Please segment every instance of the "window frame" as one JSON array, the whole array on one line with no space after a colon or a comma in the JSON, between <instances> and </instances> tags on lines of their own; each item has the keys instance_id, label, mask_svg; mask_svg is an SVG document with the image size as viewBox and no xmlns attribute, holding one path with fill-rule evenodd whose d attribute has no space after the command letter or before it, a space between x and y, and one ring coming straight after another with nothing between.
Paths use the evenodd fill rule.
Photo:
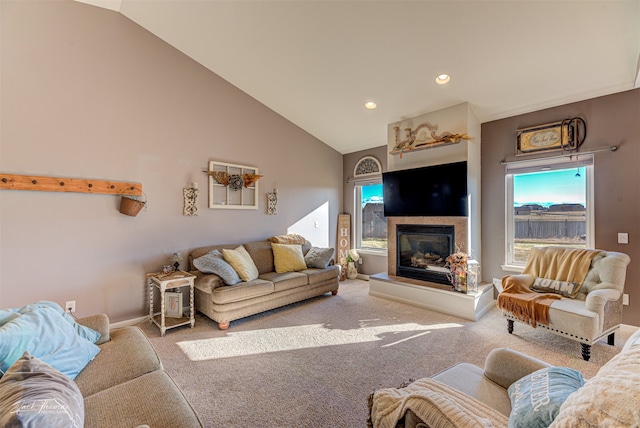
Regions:
<instances>
[{"instance_id":1,"label":"window frame","mask_svg":"<svg viewBox=\"0 0 640 428\"><path fill-rule=\"evenodd\" d=\"M362 233L363 229L362 224L363 217L362 202L362 186L382 184L382 177L365 180L359 180L354 185L354 225L353 236L354 248L356 248L359 253L367 254L386 255L389 248L382 248L378 249L374 248L362 248ZM387 237L387 243L388 241L388 235Z\"/></svg>"},{"instance_id":2,"label":"window frame","mask_svg":"<svg viewBox=\"0 0 640 428\"><path fill-rule=\"evenodd\" d=\"M504 264L501 268L506 271L521 272L525 266L525 262L516 261L514 256L515 240L514 175L538 171L568 169L580 167L585 167L585 175L586 219L586 240L585 244L587 248L595 248L594 181L594 163L592 154L578 155L518 161L507 163L505 170L505 227Z\"/></svg>"}]
</instances>

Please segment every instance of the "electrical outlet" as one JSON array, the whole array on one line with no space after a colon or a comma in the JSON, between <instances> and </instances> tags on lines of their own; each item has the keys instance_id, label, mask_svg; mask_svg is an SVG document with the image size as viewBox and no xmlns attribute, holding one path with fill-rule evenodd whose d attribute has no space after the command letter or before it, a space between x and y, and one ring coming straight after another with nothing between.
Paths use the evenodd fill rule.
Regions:
<instances>
[{"instance_id":1,"label":"electrical outlet","mask_svg":"<svg viewBox=\"0 0 640 428\"><path fill-rule=\"evenodd\" d=\"M629 305L629 294L623 294L623 305Z\"/></svg>"},{"instance_id":2,"label":"electrical outlet","mask_svg":"<svg viewBox=\"0 0 640 428\"><path fill-rule=\"evenodd\" d=\"M628 233L618 233L618 243L621 244L628 244L629 242L628 237Z\"/></svg>"},{"instance_id":3,"label":"electrical outlet","mask_svg":"<svg viewBox=\"0 0 640 428\"><path fill-rule=\"evenodd\" d=\"M65 310L70 313L74 313L76 310L76 301L74 300L70 301L67 301L65 305Z\"/></svg>"}]
</instances>

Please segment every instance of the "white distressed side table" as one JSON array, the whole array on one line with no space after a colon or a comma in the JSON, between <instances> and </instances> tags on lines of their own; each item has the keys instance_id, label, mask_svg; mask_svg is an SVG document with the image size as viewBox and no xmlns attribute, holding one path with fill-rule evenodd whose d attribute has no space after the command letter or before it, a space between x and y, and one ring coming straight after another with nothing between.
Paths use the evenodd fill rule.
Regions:
<instances>
[{"instance_id":1,"label":"white distressed side table","mask_svg":"<svg viewBox=\"0 0 640 428\"><path fill-rule=\"evenodd\" d=\"M194 293L194 281L196 276L186 272L178 270L168 273L160 273L148 275L149 281L149 302L150 308L149 312L150 318L150 322L156 324L160 329L161 335L164 336L167 330L173 328L190 324L192 329L195 324ZM179 289L183 287L189 287L189 315L178 318L166 317L165 298L165 291L172 289ZM158 313L154 311L154 287L159 290L160 309Z\"/></svg>"}]
</instances>

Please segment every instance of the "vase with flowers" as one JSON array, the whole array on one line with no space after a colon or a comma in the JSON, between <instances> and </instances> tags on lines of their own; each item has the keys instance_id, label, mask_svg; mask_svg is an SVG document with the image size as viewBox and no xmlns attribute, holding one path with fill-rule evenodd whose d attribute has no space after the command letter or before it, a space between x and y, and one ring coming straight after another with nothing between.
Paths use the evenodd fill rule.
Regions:
<instances>
[{"instance_id":1,"label":"vase with flowers","mask_svg":"<svg viewBox=\"0 0 640 428\"><path fill-rule=\"evenodd\" d=\"M455 291L466 293L467 291L467 275L468 255L457 248L457 251L447 257L445 267L449 268L448 278L452 284Z\"/></svg>"},{"instance_id":2,"label":"vase with flowers","mask_svg":"<svg viewBox=\"0 0 640 428\"><path fill-rule=\"evenodd\" d=\"M346 277L349 279L353 279L357 278L358 273L357 268L355 263L360 259L358 252L354 249L352 249L347 252L347 256L342 258L341 261L342 268L346 273Z\"/></svg>"}]
</instances>

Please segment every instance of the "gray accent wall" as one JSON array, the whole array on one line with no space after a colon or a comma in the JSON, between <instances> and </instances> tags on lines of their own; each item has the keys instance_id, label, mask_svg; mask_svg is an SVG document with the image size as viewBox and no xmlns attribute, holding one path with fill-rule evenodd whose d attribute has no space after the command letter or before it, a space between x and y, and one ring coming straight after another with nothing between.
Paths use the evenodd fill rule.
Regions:
<instances>
[{"instance_id":1,"label":"gray accent wall","mask_svg":"<svg viewBox=\"0 0 640 428\"><path fill-rule=\"evenodd\" d=\"M248 242L291 231L312 235L314 246L335 246L337 216L341 211L343 186L342 155L118 13L69 0L49 1L7 1L1 1L1 95L0 172L6 173L141 182L149 206L135 218L118 213L120 196L70 193L0 190L0 308L15 307L45 298L63 304L68 300L76 300L78 317L105 311L114 323L148 314L148 295L144 274L160 270L175 250L186 256L191 248L215 244ZM208 209L206 168L209 160L255 166L264 177L259 182L259 208L255 210ZM200 187L199 216L183 216L183 188L196 181ZM266 193L278 188L278 215L266 215Z\"/></svg>"},{"instance_id":2,"label":"gray accent wall","mask_svg":"<svg viewBox=\"0 0 640 428\"><path fill-rule=\"evenodd\" d=\"M640 88L629 91L592 99L482 124L482 244L483 264L481 268L483 280L488 281L509 274L501 269L504 259L505 227L505 171L500 162L504 159L515 159L515 133L517 129L553 122L574 117L583 117L587 126L587 137L580 151L587 151L615 145L620 147L616 152L602 152L594 154L595 242L596 248L627 253L632 259L627 271L625 290L630 296L630 305L624 307L623 322L632 325L640 325ZM617 244L617 232L628 232L629 244Z\"/></svg>"}]
</instances>

